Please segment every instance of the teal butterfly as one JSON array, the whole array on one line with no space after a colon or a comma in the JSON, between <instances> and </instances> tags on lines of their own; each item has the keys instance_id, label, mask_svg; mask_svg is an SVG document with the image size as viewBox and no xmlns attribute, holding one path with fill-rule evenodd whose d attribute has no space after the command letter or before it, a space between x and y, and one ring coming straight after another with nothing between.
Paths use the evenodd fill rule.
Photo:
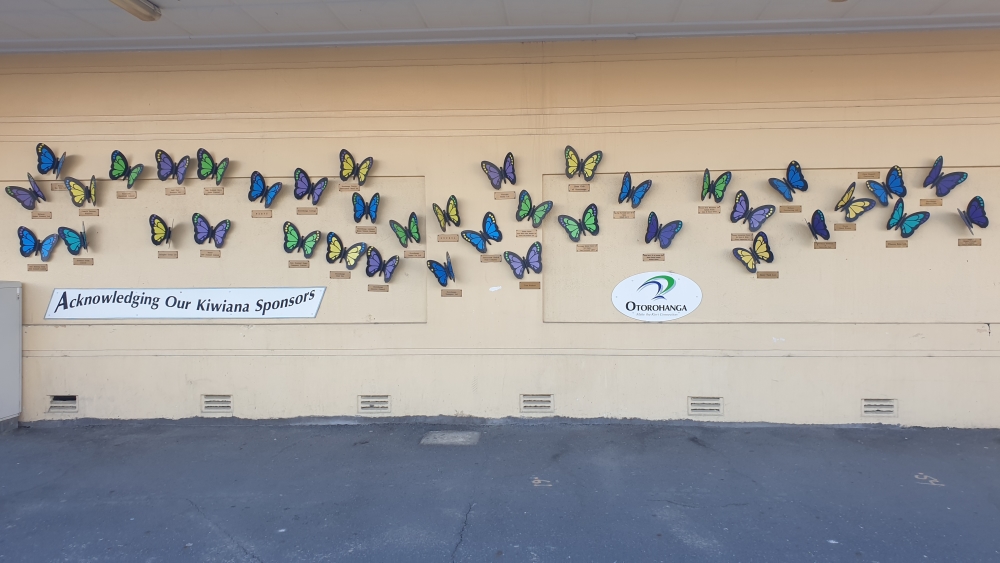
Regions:
<instances>
[{"instance_id":1,"label":"teal butterfly","mask_svg":"<svg viewBox=\"0 0 1000 563\"><path fill-rule=\"evenodd\" d=\"M905 215L904 208L903 198L899 198L896 202L889 220L887 224L887 230L900 229L902 238L908 238L924 223L929 219L931 213L924 211L920 211L909 215Z\"/></svg>"},{"instance_id":2,"label":"teal butterfly","mask_svg":"<svg viewBox=\"0 0 1000 563\"><path fill-rule=\"evenodd\" d=\"M65 244L69 252L75 256L80 254L81 250L85 250L89 251L85 225L82 225L82 230L78 232L70 228L62 227L58 227L58 234Z\"/></svg>"}]
</instances>

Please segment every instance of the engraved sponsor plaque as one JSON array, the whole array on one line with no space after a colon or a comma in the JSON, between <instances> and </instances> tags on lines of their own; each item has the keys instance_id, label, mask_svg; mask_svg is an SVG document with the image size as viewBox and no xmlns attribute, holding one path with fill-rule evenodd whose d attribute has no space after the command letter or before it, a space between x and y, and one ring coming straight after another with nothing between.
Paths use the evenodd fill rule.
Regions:
<instances>
[{"instance_id":1,"label":"engraved sponsor plaque","mask_svg":"<svg viewBox=\"0 0 1000 563\"><path fill-rule=\"evenodd\" d=\"M318 215L318 207L296 207L296 215Z\"/></svg>"},{"instance_id":2,"label":"engraved sponsor plaque","mask_svg":"<svg viewBox=\"0 0 1000 563\"><path fill-rule=\"evenodd\" d=\"M731 241L752 241L753 237L753 233L731 233Z\"/></svg>"},{"instance_id":3,"label":"engraved sponsor plaque","mask_svg":"<svg viewBox=\"0 0 1000 563\"><path fill-rule=\"evenodd\" d=\"M499 191L494 193L494 200L511 200L516 199L516 195L514 191Z\"/></svg>"},{"instance_id":4,"label":"engraved sponsor plaque","mask_svg":"<svg viewBox=\"0 0 1000 563\"><path fill-rule=\"evenodd\" d=\"M182 195L186 195L186 188L183 186L178 186L174 187L165 187L165 195L170 196Z\"/></svg>"},{"instance_id":5,"label":"engraved sponsor plaque","mask_svg":"<svg viewBox=\"0 0 1000 563\"><path fill-rule=\"evenodd\" d=\"M629 211L613 211L613 219L635 219L635 213L634 209Z\"/></svg>"},{"instance_id":6,"label":"engraved sponsor plaque","mask_svg":"<svg viewBox=\"0 0 1000 563\"><path fill-rule=\"evenodd\" d=\"M876 180L880 179L880 171L858 171L857 175L857 179L864 180L872 179Z\"/></svg>"},{"instance_id":7,"label":"engraved sponsor plaque","mask_svg":"<svg viewBox=\"0 0 1000 563\"><path fill-rule=\"evenodd\" d=\"M482 254L480 258L481 263L498 263L503 261L502 256L497 254Z\"/></svg>"},{"instance_id":8,"label":"engraved sponsor plaque","mask_svg":"<svg viewBox=\"0 0 1000 563\"><path fill-rule=\"evenodd\" d=\"M356 192L360 191L360 186L355 183L341 183L338 189L342 192Z\"/></svg>"},{"instance_id":9,"label":"engraved sponsor plaque","mask_svg":"<svg viewBox=\"0 0 1000 563\"><path fill-rule=\"evenodd\" d=\"M756 275L757 279L779 279L779 271L758 271Z\"/></svg>"},{"instance_id":10,"label":"engraved sponsor plaque","mask_svg":"<svg viewBox=\"0 0 1000 563\"><path fill-rule=\"evenodd\" d=\"M973 246L978 247L982 245L980 238L958 238L958 246L963 247L971 247Z\"/></svg>"},{"instance_id":11,"label":"engraved sponsor plaque","mask_svg":"<svg viewBox=\"0 0 1000 563\"><path fill-rule=\"evenodd\" d=\"M908 248L908 240L886 240L886 248Z\"/></svg>"},{"instance_id":12,"label":"engraved sponsor plaque","mask_svg":"<svg viewBox=\"0 0 1000 563\"><path fill-rule=\"evenodd\" d=\"M921 207L942 206L943 204L943 198L930 198L928 199L920 199L919 203Z\"/></svg>"},{"instance_id":13,"label":"engraved sponsor plaque","mask_svg":"<svg viewBox=\"0 0 1000 563\"><path fill-rule=\"evenodd\" d=\"M437 237L437 242L458 242L460 236L456 234L439 234Z\"/></svg>"},{"instance_id":14,"label":"engraved sponsor plaque","mask_svg":"<svg viewBox=\"0 0 1000 563\"><path fill-rule=\"evenodd\" d=\"M642 256L642 260L645 262L656 261L660 262L665 261L665 253L644 253Z\"/></svg>"},{"instance_id":15,"label":"engraved sponsor plaque","mask_svg":"<svg viewBox=\"0 0 1000 563\"><path fill-rule=\"evenodd\" d=\"M215 249L211 250L200 250L200 257L205 258L221 258L221 250Z\"/></svg>"},{"instance_id":16,"label":"engraved sponsor plaque","mask_svg":"<svg viewBox=\"0 0 1000 563\"><path fill-rule=\"evenodd\" d=\"M251 210L251 218L272 218L273 214L272 215L272 210L268 209L260 210Z\"/></svg>"},{"instance_id":17,"label":"engraved sponsor plaque","mask_svg":"<svg viewBox=\"0 0 1000 563\"><path fill-rule=\"evenodd\" d=\"M441 297L462 297L462 289L441 289Z\"/></svg>"},{"instance_id":18,"label":"engraved sponsor plaque","mask_svg":"<svg viewBox=\"0 0 1000 563\"><path fill-rule=\"evenodd\" d=\"M368 292L389 292L389 284L368 284Z\"/></svg>"},{"instance_id":19,"label":"engraved sponsor plaque","mask_svg":"<svg viewBox=\"0 0 1000 563\"><path fill-rule=\"evenodd\" d=\"M73 258L73 265L79 265L90 266L94 265L94 258Z\"/></svg>"},{"instance_id":20,"label":"engraved sponsor plaque","mask_svg":"<svg viewBox=\"0 0 1000 563\"><path fill-rule=\"evenodd\" d=\"M330 271L329 275L330 279L336 279L340 280L351 279L352 271Z\"/></svg>"},{"instance_id":21,"label":"engraved sponsor plaque","mask_svg":"<svg viewBox=\"0 0 1000 563\"><path fill-rule=\"evenodd\" d=\"M523 282L519 282L519 289L541 289L541 282L537 281L530 281L526 282L522 281Z\"/></svg>"},{"instance_id":22,"label":"engraved sponsor plaque","mask_svg":"<svg viewBox=\"0 0 1000 563\"><path fill-rule=\"evenodd\" d=\"M814 241L814 249L836 249L836 241Z\"/></svg>"},{"instance_id":23,"label":"engraved sponsor plaque","mask_svg":"<svg viewBox=\"0 0 1000 563\"><path fill-rule=\"evenodd\" d=\"M377 226L356 226L356 234L368 234L372 235L377 234Z\"/></svg>"},{"instance_id":24,"label":"engraved sponsor plaque","mask_svg":"<svg viewBox=\"0 0 1000 563\"><path fill-rule=\"evenodd\" d=\"M779 213L802 213L802 205L779 205Z\"/></svg>"},{"instance_id":25,"label":"engraved sponsor plaque","mask_svg":"<svg viewBox=\"0 0 1000 563\"><path fill-rule=\"evenodd\" d=\"M310 260L288 260L288 268L298 269L309 268L310 266Z\"/></svg>"},{"instance_id":26,"label":"engraved sponsor plaque","mask_svg":"<svg viewBox=\"0 0 1000 563\"><path fill-rule=\"evenodd\" d=\"M133 190L127 190L123 191L116 191L116 199L137 199L137 192Z\"/></svg>"},{"instance_id":27,"label":"engraved sponsor plaque","mask_svg":"<svg viewBox=\"0 0 1000 563\"><path fill-rule=\"evenodd\" d=\"M66 191L66 187L64 182L51 182L50 185L50 191L54 192L61 191Z\"/></svg>"},{"instance_id":28,"label":"engraved sponsor plaque","mask_svg":"<svg viewBox=\"0 0 1000 563\"><path fill-rule=\"evenodd\" d=\"M31 219L52 219L52 211L31 211Z\"/></svg>"},{"instance_id":29,"label":"engraved sponsor plaque","mask_svg":"<svg viewBox=\"0 0 1000 563\"><path fill-rule=\"evenodd\" d=\"M518 238L537 238L537 229L527 229L523 230L519 229L515 231L515 236Z\"/></svg>"},{"instance_id":30,"label":"engraved sponsor plaque","mask_svg":"<svg viewBox=\"0 0 1000 563\"><path fill-rule=\"evenodd\" d=\"M99 209L95 208L90 208L86 209L79 209L78 215L82 217L95 217L99 216Z\"/></svg>"},{"instance_id":31,"label":"engraved sponsor plaque","mask_svg":"<svg viewBox=\"0 0 1000 563\"><path fill-rule=\"evenodd\" d=\"M721 205L709 205L707 206L698 206L698 214L721 214Z\"/></svg>"},{"instance_id":32,"label":"engraved sponsor plaque","mask_svg":"<svg viewBox=\"0 0 1000 563\"><path fill-rule=\"evenodd\" d=\"M834 223L834 232L852 231L856 231L858 226L854 223Z\"/></svg>"},{"instance_id":33,"label":"engraved sponsor plaque","mask_svg":"<svg viewBox=\"0 0 1000 563\"><path fill-rule=\"evenodd\" d=\"M576 252L598 252L598 244L576 244Z\"/></svg>"},{"instance_id":34,"label":"engraved sponsor plaque","mask_svg":"<svg viewBox=\"0 0 1000 563\"><path fill-rule=\"evenodd\" d=\"M425 250L405 250L404 253L404 258L425 258Z\"/></svg>"},{"instance_id":35,"label":"engraved sponsor plaque","mask_svg":"<svg viewBox=\"0 0 1000 563\"><path fill-rule=\"evenodd\" d=\"M224 187L220 186L216 186L214 187L205 187L203 190L203 195L209 196L210 195L215 195L220 196L224 195Z\"/></svg>"},{"instance_id":36,"label":"engraved sponsor plaque","mask_svg":"<svg viewBox=\"0 0 1000 563\"><path fill-rule=\"evenodd\" d=\"M157 251L157 259L178 259L178 251Z\"/></svg>"},{"instance_id":37,"label":"engraved sponsor plaque","mask_svg":"<svg viewBox=\"0 0 1000 563\"><path fill-rule=\"evenodd\" d=\"M27 264L27 272L39 272L48 271L48 264Z\"/></svg>"},{"instance_id":38,"label":"engraved sponsor plaque","mask_svg":"<svg viewBox=\"0 0 1000 563\"><path fill-rule=\"evenodd\" d=\"M590 184L568 184L568 191L573 193L590 192Z\"/></svg>"}]
</instances>

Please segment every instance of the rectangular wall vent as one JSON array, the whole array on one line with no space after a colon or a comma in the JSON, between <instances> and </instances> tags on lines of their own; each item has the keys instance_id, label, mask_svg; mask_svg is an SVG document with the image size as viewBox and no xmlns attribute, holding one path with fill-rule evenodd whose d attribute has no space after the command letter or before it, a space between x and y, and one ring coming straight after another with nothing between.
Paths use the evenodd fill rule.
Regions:
<instances>
[{"instance_id":1,"label":"rectangular wall vent","mask_svg":"<svg viewBox=\"0 0 1000 563\"><path fill-rule=\"evenodd\" d=\"M520 394L520 413L554 413L554 394Z\"/></svg>"},{"instance_id":2,"label":"rectangular wall vent","mask_svg":"<svg viewBox=\"0 0 1000 563\"><path fill-rule=\"evenodd\" d=\"M76 395L55 395L50 397L48 412L53 413L78 413L78 403Z\"/></svg>"},{"instance_id":3,"label":"rectangular wall vent","mask_svg":"<svg viewBox=\"0 0 1000 563\"><path fill-rule=\"evenodd\" d=\"M387 395L358 395L358 414L384 414L391 413L391 396Z\"/></svg>"},{"instance_id":4,"label":"rectangular wall vent","mask_svg":"<svg viewBox=\"0 0 1000 563\"><path fill-rule=\"evenodd\" d=\"M867 417L896 417L898 414L898 399L862 399L862 416Z\"/></svg>"},{"instance_id":5,"label":"rectangular wall vent","mask_svg":"<svg viewBox=\"0 0 1000 563\"><path fill-rule=\"evenodd\" d=\"M226 415L233 415L233 399L232 395L213 395L201 395L201 411L203 414Z\"/></svg>"},{"instance_id":6,"label":"rectangular wall vent","mask_svg":"<svg viewBox=\"0 0 1000 563\"><path fill-rule=\"evenodd\" d=\"M720 416L724 415L724 402L722 397L692 397L688 396L688 416Z\"/></svg>"}]
</instances>

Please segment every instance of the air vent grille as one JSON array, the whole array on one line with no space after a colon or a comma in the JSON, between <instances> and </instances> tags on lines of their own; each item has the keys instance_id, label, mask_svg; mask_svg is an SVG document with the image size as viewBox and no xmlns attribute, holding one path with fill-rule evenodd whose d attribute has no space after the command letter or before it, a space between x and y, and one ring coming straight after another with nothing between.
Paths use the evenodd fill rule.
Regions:
<instances>
[{"instance_id":1,"label":"air vent grille","mask_svg":"<svg viewBox=\"0 0 1000 563\"><path fill-rule=\"evenodd\" d=\"M78 403L76 395L57 395L55 396L50 396L50 400L48 410L51 413L78 413Z\"/></svg>"},{"instance_id":2,"label":"air vent grille","mask_svg":"<svg viewBox=\"0 0 1000 563\"><path fill-rule=\"evenodd\" d=\"M520 394L520 413L554 413L554 395L550 394Z\"/></svg>"},{"instance_id":3,"label":"air vent grille","mask_svg":"<svg viewBox=\"0 0 1000 563\"><path fill-rule=\"evenodd\" d=\"M358 395L358 414L382 414L391 413L391 396L387 395Z\"/></svg>"},{"instance_id":4,"label":"air vent grille","mask_svg":"<svg viewBox=\"0 0 1000 563\"><path fill-rule=\"evenodd\" d=\"M893 417L898 416L898 399L862 399L862 416L869 417Z\"/></svg>"},{"instance_id":5,"label":"air vent grille","mask_svg":"<svg viewBox=\"0 0 1000 563\"><path fill-rule=\"evenodd\" d=\"M688 397L688 416L720 416L724 415L724 402L722 397Z\"/></svg>"},{"instance_id":6,"label":"air vent grille","mask_svg":"<svg viewBox=\"0 0 1000 563\"><path fill-rule=\"evenodd\" d=\"M233 415L233 399L232 395L219 395L213 394L211 395L201 395L201 411L203 414L226 415Z\"/></svg>"}]
</instances>

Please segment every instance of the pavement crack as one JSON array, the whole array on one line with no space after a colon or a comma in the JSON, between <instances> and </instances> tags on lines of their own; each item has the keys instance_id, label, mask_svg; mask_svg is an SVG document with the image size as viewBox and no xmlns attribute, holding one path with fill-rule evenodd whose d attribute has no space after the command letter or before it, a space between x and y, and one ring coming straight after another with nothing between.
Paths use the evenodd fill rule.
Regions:
<instances>
[{"instance_id":1,"label":"pavement crack","mask_svg":"<svg viewBox=\"0 0 1000 563\"><path fill-rule=\"evenodd\" d=\"M237 547L247 557L258 563L263 563L262 559L252 552L231 534L213 521L206 515L199 505L190 499L186 499L192 506L209 525L214 530L220 533L229 539L231 543Z\"/></svg>"},{"instance_id":2,"label":"pavement crack","mask_svg":"<svg viewBox=\"0 0 1000 563\"><path fill-rule=\"evenodd\" d=\"M468 525L469 516L475 504L474 502L470 503L466 512L465 513L462 526L459 532L459 537L457 542L452 551L451 558L452 563L456 562L456 557L459 549L464 540L464 535Z\"/></svg>"}]
</instances>

